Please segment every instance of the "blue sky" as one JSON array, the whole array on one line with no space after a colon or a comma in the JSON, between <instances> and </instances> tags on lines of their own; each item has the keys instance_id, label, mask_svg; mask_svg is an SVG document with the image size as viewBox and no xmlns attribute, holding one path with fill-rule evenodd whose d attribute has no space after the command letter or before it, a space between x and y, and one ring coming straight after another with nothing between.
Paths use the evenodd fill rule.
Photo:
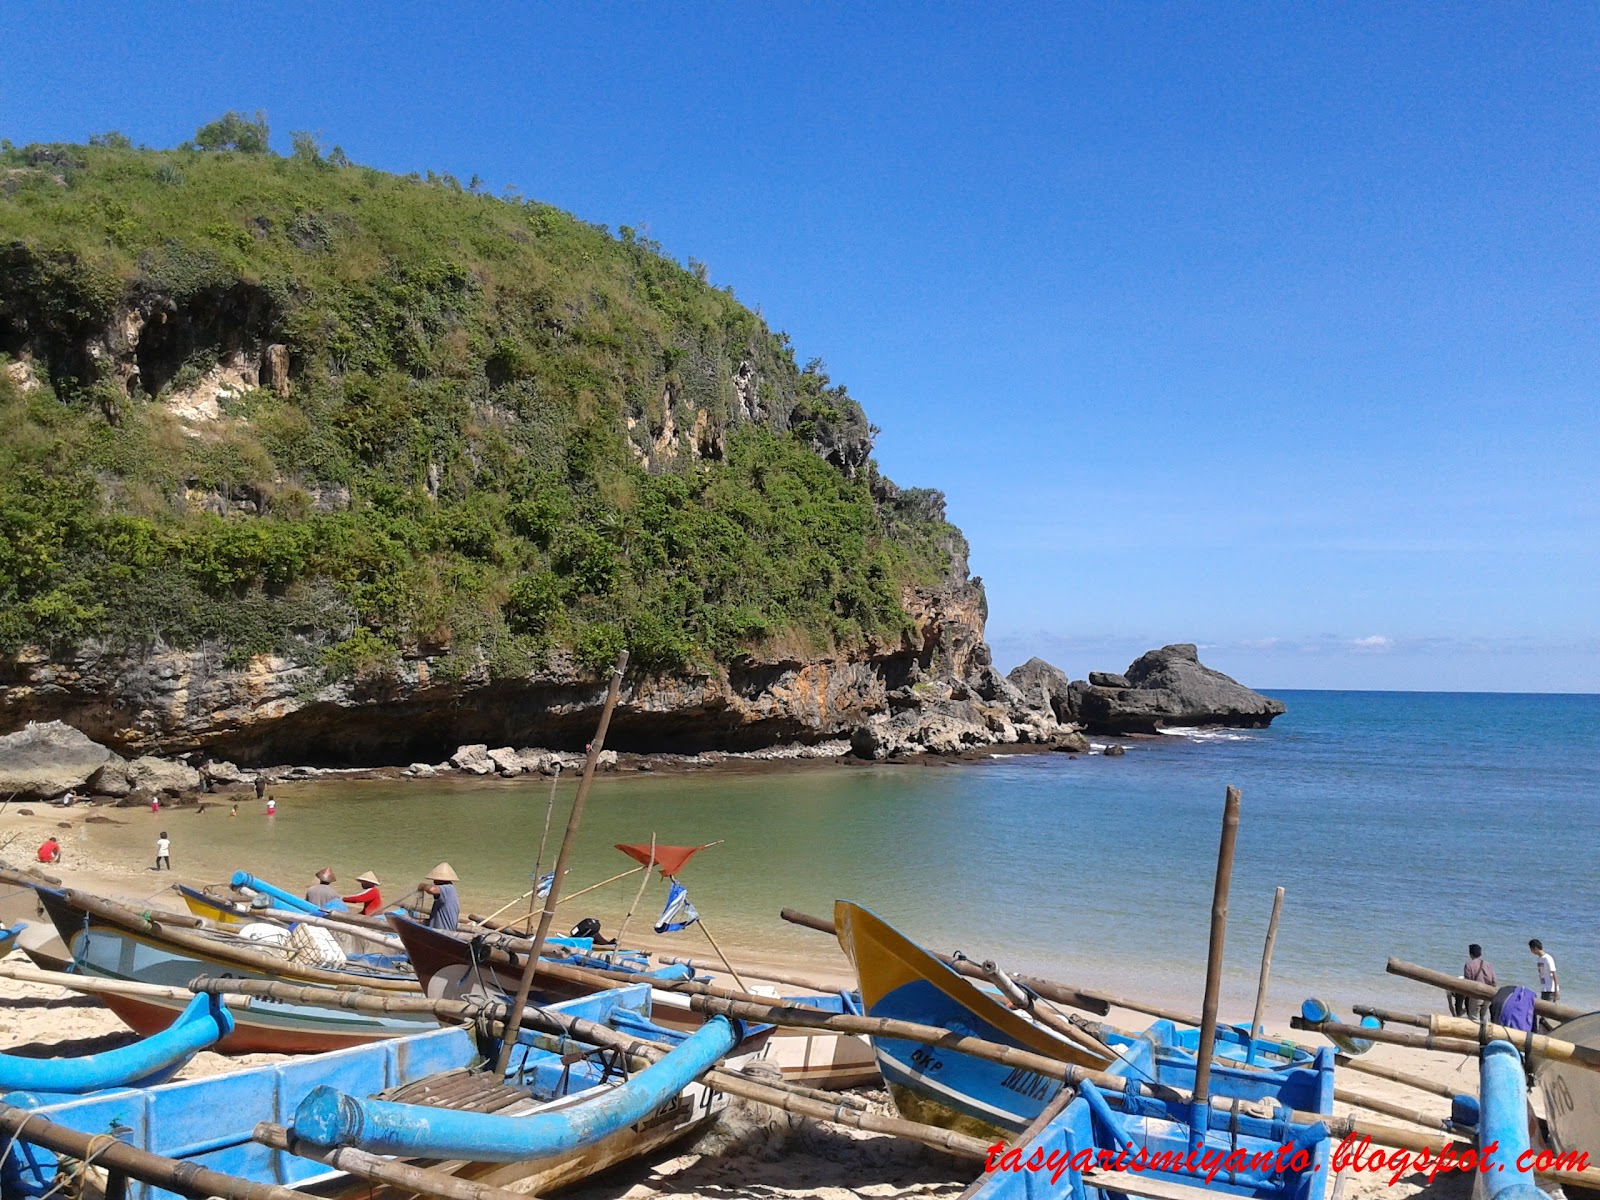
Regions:
<instances>
[{"instance_id":1,"label":"blue sky","mask_svg":"<svg viewBox=\"0 0 1600 1200\"><path fill-rule=\"evenodd\" d=\"M1 10L0 137L72 141L114 127L149 145L172 145L227 108L267 109L279 146L306 127L370 166L482 176L606 224L639 226L681 260L693 256L850 387L882 430L877 457L895 480L944 489L990 593L990 636L1003 666L1039 652L1080 677L1168 641L1199 641L1205 660L1258 686L1600 691L1600 499L1596 493L1600 154L1600 18L1594 5L1192 4L981 6L59 5L12 1Z\"/></svg>"}]
</instances>

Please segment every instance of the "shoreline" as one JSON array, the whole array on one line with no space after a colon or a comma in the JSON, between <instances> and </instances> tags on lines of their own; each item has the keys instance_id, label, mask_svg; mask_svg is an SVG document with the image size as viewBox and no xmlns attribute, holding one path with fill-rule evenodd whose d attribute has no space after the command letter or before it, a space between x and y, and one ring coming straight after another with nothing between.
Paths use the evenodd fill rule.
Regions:
<instances>
[{"instance_id":1,"label":"shoreline","mask_svg":"<svg viewBox=\"0 0 1600 1200\"><path fill-rule=\"evenodd\" d=\"M757 1139L714 1130L705 1140L589 1180L567 1193L582 1200L724 1200L729 1195L764 1195L779 1200L843 1200L847 1198L956 1200L983 1168L892 1139L748 1110L736 1118L738 1130L765 1130ZM1 1027L8 1051L38 1057L92 1053L131 1043L135 1036L93 999L47 985L0 979ZM1478 1075L1469 1060L1380 1044L1365 1059L1475 1095ZM1344 1193L1351 1200L1405 1199L1420 1194L1435 1200L1467 1200L1466 1185L1454 1176L1411 1176L1391 1186L1385 1177L1346 1171ZM148 901L133 884L138 875L116 862L54 869L67 885ZM1425 1102L1404 1085L1343 1069L1340 1084L1377 1099L1445 1113L1449 1103L1437 1098ZM227 1057L203 1051L176 1078L192 1079L284 1058L272 1055ZM739 965L793 967L790 956L772 954L738 940L726 948ZM817 954L803 962L821 980L825 975L841 986L851 983L849 967L835 946L832 964ZM1316 1046L1322 1039L1290 1030L1270 1009L1263 1034ZM1144 1029L1152 1018L1114 1007L1102 1020L1126 1030ZM629 941L648 949L681 952L684 947L652 935ZM880 1088L867 1093L877 1111L891 1112ZM1371 1115L1340 1101L1334 1106L1337 1114ZM199 882L190 872L181 872L172 881ZM818 934L818 948L829 944Z\"/></svg>"}]
</instances>

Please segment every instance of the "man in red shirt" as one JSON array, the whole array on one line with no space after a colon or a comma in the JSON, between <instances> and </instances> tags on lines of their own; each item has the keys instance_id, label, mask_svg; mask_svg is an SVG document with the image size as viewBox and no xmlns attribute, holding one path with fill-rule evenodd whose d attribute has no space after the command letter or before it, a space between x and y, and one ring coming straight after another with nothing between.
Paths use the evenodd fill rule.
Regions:
<instances>
[{"instance_id":1,"label":"man in red shirt","mask_svg":"<svg viewBox=\"0 0 1600 1200\"><path fill-rule=\"evenodd\" d=\"M381 913L383 904L379 890L379 882L374 873L369 871L357 876L357 882L366 885L365 889L353 895L343 897L343 901L348 905L362 904L361 913L369 916Z\"/></svg>"},{"instance_id":2,"label":"man in red shirt","mask_svg":"<svg viewBox=\"0 0 1600 1200\"><path fill-rule=\"evenodd\" d=\"M37 854L38 861L42 863L56 863L60 861L62 853L61 845L53 836L40 845Z\"/></svg>"}]
</instances>

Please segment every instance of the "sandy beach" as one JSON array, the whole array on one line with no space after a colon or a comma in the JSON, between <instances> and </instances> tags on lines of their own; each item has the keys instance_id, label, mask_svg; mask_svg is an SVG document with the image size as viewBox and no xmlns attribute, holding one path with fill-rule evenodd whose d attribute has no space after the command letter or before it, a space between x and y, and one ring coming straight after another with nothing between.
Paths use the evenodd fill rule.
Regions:
<instances>
[{"instance_id":1,"label":"sandy beach","mask_svg":"<svg viewBox=\"0 0 1600 1200\"><path fill-rule=\"evenodd\" d=\"M590 1182L571 1194L593 1200L675 1197L723 1200L737 1196L765 1196L812 1200L836 1200L840 1197L958 1196L976 1175L973 1166L907 1143L735 1104L733 1119L687 1152L626 1168ZM79 832L87 822L149 823L153 818L144 810L79 807L67 809L33 804L12 807L0 820L3 856L15 866L33 862L35 848L46 836L56 836L66 849L63 863L48 869L70 887L181 910L172 882L198 884L216 875L202 859L201 872L157 873L130 853L91 856ZM51 986L0 978L0 1028L7 1051L35 1056L85 1054L127 1043L133 1035L97 1001ZM1376 1046L1365 1058L1468 1093L1477 1092L1477 1066L1467 1059L1390 1046ZM825 985L847 986L851 973L842 955L819 937L817 954L804 960L770 953L760 946L737 942L723 947L737 963L799 971ZM1403 1177L1391 1185L1386 1175L1347 1173L1342 1194L1354 1200L1381 1195L1404 1197L1422 1192L1447 1200L1468 1195L1471 1181L1464 1176ZM1340 1086L1442 1119L1448 1102L1390 1081L1341 1069ZM260 1055L231 1058L203 1052L179 1076L188 1079L272 1058ZM1134 1012L1114 1010L1105 1020L1124 1029L1140 1029L1149 1019ZM663 953L684 954L683 944L648 935L640 940L647 948ZM1291 1036L1285 1022L1269 1020L1269 1034ZM885 1093L871 1093L876 1108L888 1113ZM172 824L197 818L178 809ZM1339 1103L1340 1114L1359 1111ZM224 813L232 798L221 797Z\"/></svg>"}]
</instances>

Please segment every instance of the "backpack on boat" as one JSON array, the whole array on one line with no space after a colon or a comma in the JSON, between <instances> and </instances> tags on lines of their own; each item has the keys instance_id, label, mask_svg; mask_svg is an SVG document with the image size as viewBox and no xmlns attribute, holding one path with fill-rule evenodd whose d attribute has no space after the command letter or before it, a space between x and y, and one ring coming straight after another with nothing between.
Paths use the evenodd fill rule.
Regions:
<instances>
[{"instance_id":1,"label":"backpack on boat","mask_svg":"<svg viewBox=\"0 0 1600 1200\"><path fill-rule=\"evenodd\" d=\"M1499 989L1490 1006L1490 1017L1492 1022L1519 1031L1532 1032L1535 1028L1536 1019L1535 1008L1536 994L1528 988L1519 986L1510 986Z\"/></svg>"}]
</instances>

